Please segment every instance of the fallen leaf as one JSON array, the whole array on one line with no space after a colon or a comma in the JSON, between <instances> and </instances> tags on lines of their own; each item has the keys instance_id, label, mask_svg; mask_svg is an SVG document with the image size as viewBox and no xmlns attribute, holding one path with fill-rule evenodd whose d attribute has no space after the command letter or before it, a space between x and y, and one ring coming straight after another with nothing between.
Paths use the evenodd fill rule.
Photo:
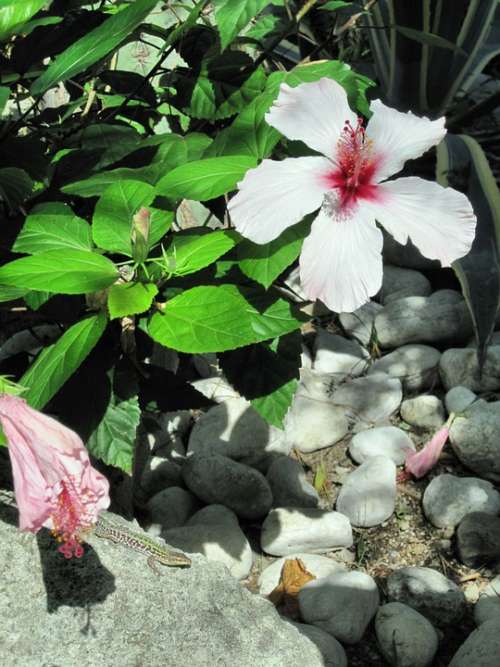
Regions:
<instances>
[{"instance_id":1,"label":"fallen leaf","mask_svg":"<svg viewBox=\"0 0 500 667\"><path fill-rule=\"evenodd\" d=\"M302 560L297 559L286 559L283 565L280 576L280 580L278 584L268 596L269 600L285 614L293 618L298 617L298 602L297 597L299 592L304 585L310 581L317 579L306 568Z\"/></svg>"}]
</instances>

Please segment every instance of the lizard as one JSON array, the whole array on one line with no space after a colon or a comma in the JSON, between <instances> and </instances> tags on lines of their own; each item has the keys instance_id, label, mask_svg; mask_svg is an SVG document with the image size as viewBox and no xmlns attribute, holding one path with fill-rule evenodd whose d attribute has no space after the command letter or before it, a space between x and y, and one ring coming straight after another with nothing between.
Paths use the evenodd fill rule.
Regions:
<instances>
[{"instance_id":1,"label":"lizard","mask_svg":"<svg viewBox=\"0 0 500 667\"><path fill-rule=\"evenodd\" d=\"M147 561L148 565L158 576L160 573L155 564L160 562L162 565L174 567L190 567L191 561L186 555L180 552L168 549L152 539L138 532L133 531L124 526L121 526L99 517L93 528L93 532L97 537L106 539L112 542L123 545L133 550L144 554L148 556Z\"/></svg>"}]
</instances>

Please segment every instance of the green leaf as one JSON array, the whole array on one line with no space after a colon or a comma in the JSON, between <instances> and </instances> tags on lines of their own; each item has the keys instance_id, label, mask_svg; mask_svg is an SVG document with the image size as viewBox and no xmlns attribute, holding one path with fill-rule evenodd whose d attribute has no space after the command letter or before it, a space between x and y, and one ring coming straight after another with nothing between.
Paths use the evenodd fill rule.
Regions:
<instances>
[{"instance_id":1,"label":"green leaf","mask_svg":"<svg viewBox=\"0 0 500 667\"><path fill-rule=\"evenodd\" d=\"M18 299L23 297L26 293L27 289L20 288L12 286L2 285L0 283L0 303Z\"/></svg>"},{"instance_id":2,"label":"green leaf","mask_svg":"<svg viewBox=\"0 0 500 667\"><path fill-rule=\"evenodd\" d=\"M40 291L46 291L65 294L82 294L99 290L109 286L119 277L116 267L110 260L96 253L77 250L52 250L32 256L21 258L0 267L0 284Z\"/></svg>"},{"instance_id":3,"label":"green leaf","mask_svg":"<svg viewBox=\"0 0 500 667\"><path fill-rule=\"evenodd\" d=\"M225 49L239 32L242 29L267 5L269 4L269 0L214 0L215 16L216 23L219 30L221 41L221 50Z\"/></svg>"},{"instance_id":4,"label":"green leaf","mask_svg":"<svg viewBox=\"0 0 500 667\"><path fill-rule=\"evenodd\" d=\"M10 94L10 88L2 86L0 86L0 114L3 113L5 107L9 98Z\"/></svg>"},{"instance_id":5,"label":"green leaf","mask_svg":"<svg viewBox=\"0 0 500 667\"><path fill-rule=\"evenodd\" d=\"M113 15L96 28L83 36L55 58L44 73L33 82L30 92L32 96L38 96L53 86L75 76L106 56L116 49L137 27L156 6L158 0L136 0L121 11Z\"/></svg>"},{"instance_id":6,"label":"green leaf","mask_svg":"<svg viewBox=\"0 0 500 667\"><path fill-rule=\"evenodd\" d=\"M174 169L157 183L157 193L173 198L183 198L203 201L217 197L234 189L237 183L244 175L248 169L256 166L256 159L244 155L226 157L210 158L191 162Z\"/></svg>"},{"instance_id":7,"label":"green leaf","mask_svg":"<svg viewBox=\"0 0 500 667\"><path fill-rule=\"evenodd\" d=\"M404 26L395 25L394 27L396 31L400 33L409 39L413 40L428 46L441 48L459 52L463 55L467 55L465 51L457 44L446 39L440 36L427 31L423 31Z\"/></svg>"},{"instance_id":8,"label":"green leaf","mask_svg":"<svg viewBox=\"0 0 500 667\"><path fill-rule=\"evenodd\" d=\"M238 234L230 230L218 230L201 234L185 234L179 233L175 235L166 253L168 265L172 274L180 276L190 274L210 265L234 246L240 238Z\"/></svg>"},{"instance_id":9,"label":"green leaf","mask_svg":"<svg viewBox=\"0 0 500 667\"><path fill-rule=\"evenodd\" d=\"M47 212L36 212L29 215L26 219L22 229L15 242L13 248L14 252L33 254L50 250L55 250L69 248L80 250L88 250L92 249L91 229L87 222L75 215L68 209L68 213L60 214L55 214Z\"/></svg>"},{"instance_id":10,"label":"green leaf","mask_svg":"<svg viewBox=\"0 0 500 667\"><path fill-rule=\"evenodd\" d=\"M6 167L0 169L0 200L5 201L9 208L13 211L31 195L34 183L27 173L22 169L14 167Z\"/></svg>"},{"instance_id":11,"label":"green leaf","mask_svg":"<svg viewBox=\"0 0 500 667\"><path fill-rule=\"evenodd\" d=\"M162 313L155 313L149 322L148 331L151 337L165 346L184 352L217 352L233 349L272 338L297 329L301 326L301 321L295 317L288 302L263 293L240 289L233 285L195 287L186 291L167 302Z\"/></svg>"},{"instance_id":12,"label":"green leaf","mask_svg":"<svg viewBox=\"0 0 500 667\"><path fill-rule=\"evenodd\" d=\"M331 1L327 2L319 7L317 8L323 10L335 11L340 8L348 6L352 4L351 2L346 2L343 0L329 0Z\"/></svg>"},{"instance_id":13,"label":"green leaf","mask_svg":"<svg viewBox=\"0 0 500 667\"><path fill-rule=\"evenodd\" d=\"M276 426L282 428L284 418L291 404L292 399L298 385L301 348L301 337L300 332L296 331L269 342L253 345L219 355L219 360L223 371L228 380L237 391L251 402L254 407L267 422Z\"/></svg>"},{"instance_id":14,"label":"green leaf","mask_svg":"<svg viewBox=\"0 0 500 667\"><path fill-rule=\"evenodd\" d=\"M103 312L80 321L71 327L52 345L44 349L18 382L28 388L23 396L31 406L39 410L43 408L69 378L78 368L96 344L102 335L107 325L107 320Z\"/></svg>"},{"instance_id":15,"label":"green leaf","mask_svg":"<svg viewBox=\"0 0 500 667\"><path fill-rule=\"evenodd\" d=\"M151 226L149 236L149 246L150 248L160 241L172 225L174 218L174 212L161 210L150 206L148 208L151 214Z\"/></svg>"},{"instance_id":16,"label":"green leaf","mask_svg":"<svg viewBox=\"0 0 500 667\"><path fill-rule=\"evenodd\" d=\"M122 181L111 185L105 191L97 203L94 213L92 227L92 233L93 239L97 246L109 251L131 256L131 228L133 216L141 206L147 206L153 201L155 194L155 187L140 181Z\"/></svg>"},{"instance_id":17,"label":"green leaf","mask_svg":"<svg viewBox=\"0 0 500 667\"><path fill-rule=\"evenodd\" d=\"M240 269L246 276L259 283L267 289L280 274L298 257L303 241L310 231L311 219L309 215L305 220L287 229L274 241L264 244L257 244L245 239L238 246L237 251Z\"/></svg>"},{"instance_id":18,"label":"green leaf","mask_svg":"<svg viewBox=\"0 0 500 667\"><path fill-rule=\"evenodd\" d=\"M121 469L128 473L132 470L133 455L135 446L136 434L141 415L137 394L123 400L113 393L105 413L101 421L87 441L86 446L91 454L105 463Z\"/></svg>"},{"instance_id":19,"label":"green leaf","mask_svg":"<svg viewBox=\"0 0 500 667\"><path fill-rule=\"evenodd\" d=\"M26 22L42 8L46 4L46 0L0 0L0 40L4 41L13 34Z\"/></svg>"},{"instance_id":20,"label":"green leaf","mask_svg":"<svg viewBox=\"0 0 500 667\"><path fill-rule=\"evenodd\" d=\"M280 20L279 17L271 14L265 14L259 18L255 24L245 33L245 36L259 41L267 37L276 27Z\"/></svg>"},{"instance_id":21,"label":"green leaf","mask_svg":"<svg viewBox=\"0 0 500 667\"><path fill-rule=\"evenodd\" d=\"M32 310L36 311L54 295L50 292L44 292L30 291L23 297L25 302Z\"/></svg>"},{"instance_id":22,"label":"green leaf","mask_svg":"<svg viewBox=\"0 0 500 667\"><path fill-rule=\"evenodd\" d=\"M479 144L469 136L448 134L437 147L437 181L444 186L450 185L464 192L468 196L477 218L476 235L470 252L464 257L454 262L452 266L461 284L463 294L472 317L478 348L478 359L481 367L484 361L488 342L494 329L496 316L500 301L500 194L486 157Z\"/></svg>"},{"instance_id":23,"label":"green leaf","mask_svg":"<svg viewBox=\"0 0 500 667\"><path fill-rule=\"evenodd\" d=\"M108 301L108 307L111 319L142 313L150 308L152 302L158 291L157 287L153 284L133 283L113 285L109 290Z\"/></svg>"},{"instance_id":24,"label":"green leaf","mask_svg":"<svg viewBox=\"0 0 500 667\"><path fill-rule=\"evenodd\" d=\"M108 187L117 182L128 180L141 181L147 183L152 183L153 179L153 173L149 167L139 169L125 168L118 168L113 170L105 171L93 175L86 179L74 182L64 185L60 190L66 194L87 197L101 196Z\"/></svg>"}]
</instances>

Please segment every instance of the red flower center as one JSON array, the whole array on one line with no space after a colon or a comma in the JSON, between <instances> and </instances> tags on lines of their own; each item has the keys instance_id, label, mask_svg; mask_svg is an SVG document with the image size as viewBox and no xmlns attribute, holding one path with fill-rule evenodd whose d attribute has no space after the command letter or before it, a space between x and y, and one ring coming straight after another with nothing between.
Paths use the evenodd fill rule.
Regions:
<instances>
[{"instance_id":1,"label":"red flower center","mask_svg":"<svg viewBox=\"0 0 500 667\"><path fill-rule=\"evenodd\" d=\"M338 199L338 207L342 210L348 209L359 199L377 200L378 196L377 186L374 179L377 163L372 154L371 142L365 138L365 129L362 124L362 119L358 118L356 127L352 126L350 122L346 119L338 144L335 169L327 177L329 186L337 191Z\"/></svg>"},{"instance_id":2,"label":"red flower center","mask_svg":"<svg viewBox=\"0 0 500 667\"><path fill-rule=\"evenodd\" d=\"M90 528L93 522L91 517L86 507L88 493L84 494L77 486L72 478L68 478L61 481L61 490L58 496L55 508L51 516L53 523L52 533L61 544L57 549L68 559L75 557L80 558L84 552L81 542L80 534Z\"/></svg>"}]
</instances>

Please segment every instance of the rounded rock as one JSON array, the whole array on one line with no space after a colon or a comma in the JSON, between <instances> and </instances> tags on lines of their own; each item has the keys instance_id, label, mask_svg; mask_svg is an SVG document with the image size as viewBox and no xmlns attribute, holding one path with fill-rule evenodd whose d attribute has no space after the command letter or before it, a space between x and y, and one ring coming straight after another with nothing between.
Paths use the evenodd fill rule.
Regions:
<instances>
[{"instance_id":1,"label":"rounded rock","mask_svg":"<svg viewBox=\"0 0 500 667\"><path fill-rule=\"evenodd\" d=\"M444 401L448 414L455 413L462 413L468 408L477 400L477 396L471 390L466 387L461 386L457 386L452 388L446 393Z\"/></svg>"},{"instance_id":2,"label":"rounded rock","mask_svg":"<svg viewBox=\"0 0 500 667\"><path fill-rule=\"evenodd\" d=\"M481 375L480 376L477 355L477 350L472 348L455 348L446 350L442 355L440 361L440 375L443 386L448 390L456 386L464 386L475 392L495 391L500 389L500 345L495 345L488 347Z\"/></svg>"},{"instance_id":3,"label":"rounded rock","mask_svg":"<svg viewBox=\"0 0 500 667\"><path fill-rule=\"evenodd\" d=\"M466 603L464 594L456 584L437 571L426 567L405 567L394 572L387 578L387 592L389 600L400 602L411 607L423 615L435 625L440 626L451 624L460 620L465 612Z\"/></svg>"},{"instance_id":4,"label":"rounded rock","mask_svg":"<svg viewBox=\"0 0 500 667\"><path fill-rule=\"evenodd\" d=\"M394 426L386 426L384 427L377 427L359 432L353 437L349 446L349 453L355 462L360 464L371 458L381 455L393 461L395 465L403 465L408 451L416 451L413 443L407 433L401 429Z\"/></svg>"},{"instance_id":5,"label":"rounded rock","mask_svg":"<svg viewBox=\"0 0 500 667\"><path fill-rule=\"evenodd\" d=\"M314 645L317 646L324 660L324 667L348 667L347 657L344 649L338 640L330 634L322 630L318 627L312 625L290 621L299 631L302 634L309 638Z\"/></svg>"},{"instance_id":6,"label":"rounded rock","mask_svg":"<svg viewBox=\"0 0 500 667\"><path fill-rule=\"evenodd\" d=\"M500 620L500 576L496 576L485 588L481 593L479 598L474 608L474 620L478 626L487 621L494 619Z\"/></svg>"},{"instance_id":7,"label":"rounded rock","mask_svg":"<svg viewBox=\"0 0 500 667\"><path fill-rule=\"evenodd\" d=\"M500 439L497 435L500 431L500 411L497 405L489 404L476 401L463 416L457 417L453 422L450 429L450 440L453 450L460 461L479 476L495 483L500 482Z\"/></svg>"},{"instance_id":8,"label":"rounded rock","mask_svg":"<svg viewBox=\"0 0 500 667\"><path fill-rule=\"evenodd\" d=\"M463 518L456 531L456 543L459 561L470 567L489 565L496 567L500 564L500 518L483 512L472 512Z\"/></svg>"},{"instance_id":9,"label":"rounded rock","mask_svg":"<svg viewBox=\"0 0 500 667\"><path fill-rule=\"evenodd\" d=\"M198 506L198 501L193 495L184 489L179 487L169 487L153 496L147 503L147 508L150 513L151 525L147 532L150 534L155 534L159 535L162 531L182 526L196 510Z\"/></svg>"},{"instance_id":10,"label":"rounded rock","mask_svg":"<svg viewBox=\"0 0 500 667\"><path fill-rule=\"evenodd\" d=\"M437 632L429 620L412 608L398 602L391 602L380 607L375 618L375 630L379 646L384 657L391 666L398 667L427 667L431 664L438 649L439 640Z\"/></svg>"},{"instance_id":11,"label":"rounded rock","mask_svg":"<svg viewBox=\"0 0 500 667\"><path fill-rule=\"evenodd\" d=\"M349 417L363 422L376 424L387 421L399 408L402 398L402 391L401 382L395 378L390 378L386 373L375 373L365 377L357 378L347 381L338 387L334 392L331 399L335 405L342 406Z\"/></svg>"},{"instance_id":12,"label":"rounded rock","mask_svg":"<svg viewBox=\"0 0 500 667\"><path fill-rule=\"evenodd\" d=\"M349 340L339 335L320 329L317 334L314 341L314 362L313 367L316 372L323 373L328 373L337 376L339 381L347 375L352 376L359 376L365 371L368 365L369 356L368 352L355 341Z\"/></svg>"},{"instance_id":13,"label":"rounded rock","mask_svg":"<svg viewBox=\"0 0 500 667\"><path fill-rule=\"evenodd\" d=\"M323 553L336 548L352 546L353 540L351 524L346 516L337 512L318 509L285 507L272 510L262 524L261 539L261 548L267 553L278 556L284 556L298 552Z\"/></svg>"},{"instance_id":14,"label":"rounded rock","mask_svg":"<svg viewBox=\"0 0 500 667\"><path fill-rule=\"evenodd\" d=\"M350 313L343 313L339 314L339 320L344 330L348 336L357 340L362 345L367 346L372 338L374 331L374 323L376 315L384 309L381 305L373 301L369 301L354 312Z\"/></svg>"},{"instance_id":15,"label":"rounded rock","mask_svg":"<svg viewBox=\"0 0 500 667\"><path fill-rule=\"evenodd\" d=\"M438 397L430 395L423 395L413 398L404 400L401 405L400 413L403 420L407 423L418 428L430 430L437 430L445 423L445 414L443 405L441 401Z\"/></svg>"},{"instance_id":16,"label":"rounded rock","mask_svg":"<svg viewBox=\"0 0 500 667\"><path fill-rule=\"evenodd\" d=\"M405 391L419 391L427 389L435 383L438 378L439 361L441 356L440 352L434 348L426 345L413 344L402 346L372 363L369 373L382 372L386 373L391 377L399 379Z\"/></svg>"},{"instance_id":17,"label":"rounded rock","mask_svg":"<svg viewBox=\"0 0 500 667\"><path fill-rule=\"evenodd\" d=\"M187 487L197 496L207 503L219 503L231 509L239 516L246 519L255 519L265 516L272 506L272 493L266 478L258 471L243 464L238 463L227 457L216 454L211 455L198 453L188 458L183 468L183 477Z\"/></svg>"},{"instance_id":18,"label":"rounded rock","mask_svg":"<svg viewBox=\"0 0 500 667\"><path fill-rule=\"evenodd\" d=\"M317 507L319 502L319 496L315 488L307 481L305 472L301 464L297 461L288 457L280 457L273 462L269 468L266 477L271 489L273 496L273 506Z\"/></svg>"},{"instance_id":19,"label":"rounded rock","mask_svg":"<svg viewBox=\"0 0 500 667\"><path fill-rule=\"evenodd\" d=\"M396 490L396 467L393 461L384 456L377 456L367 460L358 468L348 475L338 495L336 506L337 511L347 516L354 526L369 527L380 524L391 516L395 508Z\"/></svg>"},{"instance_id":20,"label":"rounded rock","mask_svg":"<svg viewBox=\"0 0 500 667\"><path fill-rule=\"evenodd\" d=\"M416 270L394 266L386 264L383 271L383 281L380 293L380 302L385 305L401 298L413 296L428 296L431 292L431 285L429 281L423 274Z\"/></svg>"},{"instance_id":21,"label":"rounded rock","mask_svg":"<svg viewBox=\"0 0 500 667\"><path fill-rule=\"evenodd\" d=\"M459 477L449 474L444 474L434 477L425 490L422 501L424 513L429 521L438 528L451 527L456 527L466 515L472 512L480 511L495 515L500 513L500 494L490 482L474 477Z\"/></svg>"},{"instance_id":22,"label":"rounded rock","mask_svg":"<svg viewBox=\"0 0 500 667\"><path fill-rule=\"evenodd\" d=\"M458 650L449 664L449 667L498 667L500 650L500 620L495 619L491 619L472 632Z\"/></svg>"},{"instance_id":23,"label":"rounded rock","mask_svg":"<svg viewBox=\"0 0 500 667\"><path fill-rule=\"evenodd\" d=\"M301 616L307 623L311 623L329 633L345 644L355 644L360 641L369 623L377 611L379 604L379 592L376 584L372 577L362 572L356 571L340 572L309 582L300 589L298 597Z\"/></svg>"}]
</instances>

